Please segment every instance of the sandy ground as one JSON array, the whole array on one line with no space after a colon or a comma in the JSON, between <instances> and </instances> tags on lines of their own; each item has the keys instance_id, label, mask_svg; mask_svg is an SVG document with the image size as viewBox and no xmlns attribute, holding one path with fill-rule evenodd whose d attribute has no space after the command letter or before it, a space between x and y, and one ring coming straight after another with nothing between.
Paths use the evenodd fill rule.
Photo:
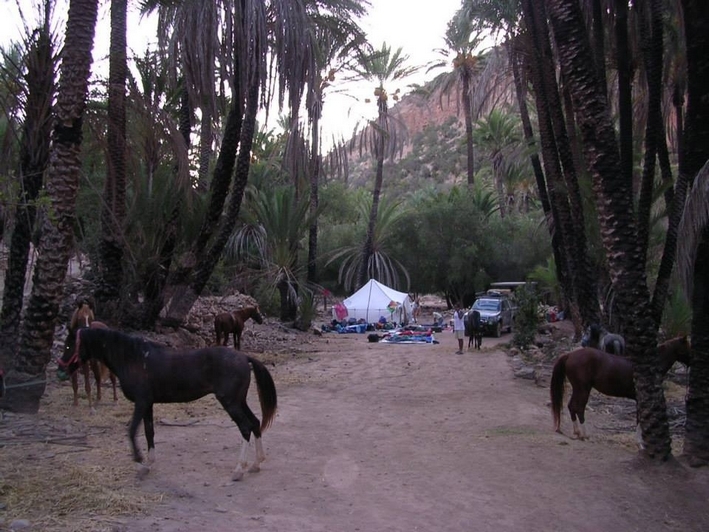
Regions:
<instances>
[{"instance_id":1,"label":"sandy ground","mask_svg":"<svg viewBox=\"0 0 709 532\"><path fill-rule=\"evenodd\" d=\"M260 531L484 531L507 532L536 531L709 531L709 471L691 469L676 460L660 465L646 463L633 448L633 432L608 437L603 430L608 413L587 412L590 441L570 440L571 426L566 413L561 424L567 435L553 433L547 387L514 377L509 356L495 345L511 338L484 339L483 350L456 355L457 346L451 332L436 334L437 345L390 345L368 342L365 334L326 334L312 343L306 356L271 367L279 392L279 414L263 439L268 458L259 473L248 473L240 483L229 480L242 442L237 429L213 399L203 399L182 410L155 405L157 461L147 478L139 482L134 473L115 489L157 501L135 516L85 515L79 502L76 518L81 518L81 530L110 530L115 532ZM112 467L124 472L132 469L124 431L104 430L101 445L114 448ZM87 464L96 459L89 453L74 453L63 459ZM129 406L122 396L118 407L102 404L98 414ZM256 397L249 402L260 418ZM39 529L71 530L67 525ZM70 402L70 390L66 389L62 400Z\"/></svg>"}]
</instances>

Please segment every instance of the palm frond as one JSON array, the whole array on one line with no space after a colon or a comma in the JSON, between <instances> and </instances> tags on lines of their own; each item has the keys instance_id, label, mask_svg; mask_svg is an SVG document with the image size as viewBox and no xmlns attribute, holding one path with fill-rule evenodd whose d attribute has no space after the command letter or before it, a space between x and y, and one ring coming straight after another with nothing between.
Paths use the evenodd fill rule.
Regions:
<instances>
[{"instance_id":1,"label":"palm frond","mask_svg":"<svg viewBox=\"0 0 709 532\"><path fill-rule=\"evenodd\" d=\"M697 253L697 249L703 237L709 226L709 161L708 160L697 175L685 206L684 213L678 229L678 238L677 261L679 278L686 296L691 300L693 287L693 279Z\"/></svg>"}]
</instances>

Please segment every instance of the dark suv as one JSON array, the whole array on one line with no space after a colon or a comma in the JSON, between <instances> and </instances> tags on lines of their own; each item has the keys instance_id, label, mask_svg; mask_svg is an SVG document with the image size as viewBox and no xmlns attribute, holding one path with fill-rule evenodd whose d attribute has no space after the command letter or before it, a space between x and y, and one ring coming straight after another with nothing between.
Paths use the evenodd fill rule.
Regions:
<instances>
[{"instance_id":1,"label":"dark suv","mask_svg":"<svg viewBox=\"0 0 709 532\"><path fill-rule=\"evenodd\" d=\"M486 332L490 333L495 337L500 337L503 329L511 333L513 325L516 310L510 299L502 294L494 293L489 293L478 298L473 305L471 310L476 310L480 312L481 322Z\"/></svg>"}]
</instances>

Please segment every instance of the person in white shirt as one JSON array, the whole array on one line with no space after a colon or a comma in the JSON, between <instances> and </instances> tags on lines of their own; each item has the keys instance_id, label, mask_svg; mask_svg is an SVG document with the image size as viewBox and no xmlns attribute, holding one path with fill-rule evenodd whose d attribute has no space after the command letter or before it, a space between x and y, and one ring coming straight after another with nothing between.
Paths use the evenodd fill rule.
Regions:
<instances>
[{"instance_id":1,"label":"person in white shirt","mask_svg":"<svg viewBox=\"0 0 709 532\"><path fill-rule=\"evenodd\" d=\"M455 354L463 354L464 336L465 327L464 322L464 312L461 307L461 303L457 303L454 310L453 317L453 331L456 338L458 342L459 349Z\"/></svg>"}]
</instances>

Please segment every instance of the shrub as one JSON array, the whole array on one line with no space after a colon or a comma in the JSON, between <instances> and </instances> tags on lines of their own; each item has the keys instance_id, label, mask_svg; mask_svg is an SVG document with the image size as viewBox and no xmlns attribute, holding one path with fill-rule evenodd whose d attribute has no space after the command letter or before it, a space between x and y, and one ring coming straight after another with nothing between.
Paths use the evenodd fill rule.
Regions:
<instances>
[{"instance_id":1,"label":"shrub","mask_svg":"<svg viewBox=\"0 0 709 532\"><path fill-rule=\"evenodd\" d=\"M532 285L526 285L517 289L515 293L515 299L518 306L515 321L513 344L521 348L525 348L531 344L534 340L540 320L538 310L540 299L535 289Z\"/></svg>"}]
</instances>

